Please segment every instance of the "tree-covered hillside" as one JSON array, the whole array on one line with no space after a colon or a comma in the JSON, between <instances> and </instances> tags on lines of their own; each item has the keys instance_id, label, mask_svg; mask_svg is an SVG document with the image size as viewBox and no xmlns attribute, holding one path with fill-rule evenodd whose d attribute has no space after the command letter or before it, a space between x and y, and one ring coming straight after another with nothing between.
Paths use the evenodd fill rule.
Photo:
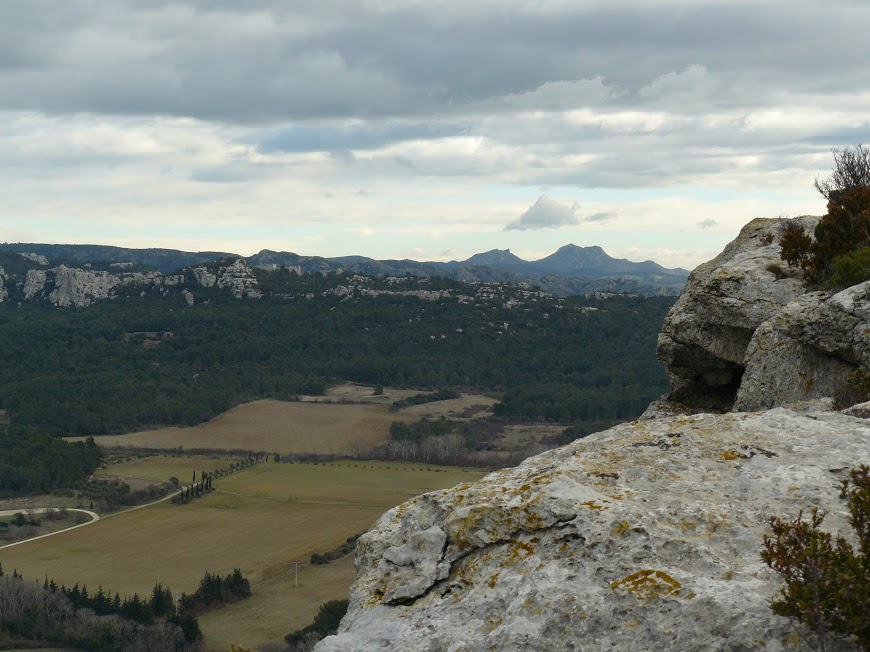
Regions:
<instances>
[{"instance_id":1,"label":"tree-covered hillside","mask_svg":"<svg viewBox=\"0 0 870 652\"><path fill-rule=\"evenodd\" d=\"M364 293L350 276L256 271L263 299L239 300L224 289L195 287L196 302L189 306L182 293L137 289L86 308L59 310L44 303L0 303L0 406L13 426L31 426L51 435L100 435L149 426L199 423L241 402L258 398L288 399L299 393L321 393L330 383L343 380L415 388L459 387L503 391L514 397L505 414L534 418L628 418L636 415L665 390L665 377L655 358L655 338L672 298L658 298L556 299L514 286L474 286L444 279L411 280L389 290L389 281L379 280ZM584 408L540 411L526 399L543 388Z\"/></svg>"}]
</instances>

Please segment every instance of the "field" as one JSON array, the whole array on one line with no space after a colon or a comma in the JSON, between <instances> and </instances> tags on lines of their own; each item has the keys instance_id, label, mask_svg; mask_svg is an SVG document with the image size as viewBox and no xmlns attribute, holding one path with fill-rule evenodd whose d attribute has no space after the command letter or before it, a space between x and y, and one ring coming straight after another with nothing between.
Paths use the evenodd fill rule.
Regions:
<instances>
[{"instance_id":1,"label":"field","mask_svg":"<svg viewBox=\"0 0 870 652\"><path fill-rule=\"evenodd\" d=\"M252 643L281 639L287 632L309 623L321 601L345 597L354 575L348 561L313 567L306 566L312 553L330 551L350 536L365 530L387 509L419 493L479 478L483 473L410 464L344 461L327 464L282 464L270 462L216 480L214 493L182 507L166 503L109 517L85 527L0 552L4 570L16 569L27 578L38 579L46 575L69 586L78 582L124 594L148 594L156 581L170 586L175 595L193 592L205 570L226 574L238 566L254 585L254 597L202 619L207 644L223 645L234 634L231 642ZM120 476L157 472L142 464L165 458L153 458L110 466L112 473ZM292 585L294 562L303 562L298 590ZM258 609L275 617L252 616Z\"/></svg>"},{"instance_id":2,"label":"field","mask_svg":"<svg viewBox=\"0 0 870 652\"><path fill-rule=\"evenodd\" d=\"M128 482L138 480L153 483L168 482L171 477L176 477L183 483L189 482L193 472L199 477L201 471L211 472L216 470L228 468L234 460L226 458L221 458L181 456L154 456L111 465L99 470L95 473L96 477L106 479L120 479Z\"/></svg>"},{"instance_id":3,"label":"field","mask_svg":"<svg viewBox=\"0 0 870 652\"><path fill-rule=\"evenodd\" d=\"M103 446L145 447L163 449L193 449L200 448L224 450L240 449L258 451L278 452L284 454L319 454L352 455L363 449L387 439L390 424L395 421L412 421L414 416L389 413L387 405L301 402L284 402L272 400L260 400L238 406L208 422L189 428L166 428L98 438L98 443Z\"/></svg>"}]
</instances>

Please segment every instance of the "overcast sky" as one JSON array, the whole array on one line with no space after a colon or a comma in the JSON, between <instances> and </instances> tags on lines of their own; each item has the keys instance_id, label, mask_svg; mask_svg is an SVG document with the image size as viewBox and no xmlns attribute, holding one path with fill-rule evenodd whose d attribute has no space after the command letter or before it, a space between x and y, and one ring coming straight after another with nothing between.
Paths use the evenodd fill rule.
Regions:
<instances>
[{"instance_id":1,"label":"overcast sky","mask_svg":"<svg viewBox=\"0 0 870 652\"><path fill-rule=\"evenodd\" d=\"M824 213L824 202L811 183L831 169L831 148L870 140L870 66L867 59L870 5L866 0L626 0L434 0L202 1L2 0L0 9L0 241L90 243L253 253L264 248L327 256L359 254L380 258L463 259L479 251L508 248L525 259L537 259L568 243L602 246L610 255L691 268L718 253L750 218Z\"/></svg>"}]
</instances>

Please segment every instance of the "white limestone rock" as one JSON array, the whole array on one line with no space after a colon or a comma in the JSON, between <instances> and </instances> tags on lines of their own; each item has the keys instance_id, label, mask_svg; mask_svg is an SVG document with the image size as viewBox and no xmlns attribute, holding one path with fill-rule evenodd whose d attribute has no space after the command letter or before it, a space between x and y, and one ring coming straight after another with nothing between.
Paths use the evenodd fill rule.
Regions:
<instances>
[{"instance_id":1,"label":"white limestone rock","mask_svg":"<svg viewBox=\"0 0 870 652\"><path fill-rule=\"evenodd\" d=\"M767 267L777 265L787 270L787 266L780 260L778 239L784 220L757 218L748 223L736 238L714 259L696 268L691 274L682 294L665 319L658 342L658 356L668 370L671 383L671 396L677 400L688 400L714 397L721 388L731 402L742 371L745 354L753 333L764 322L770 319L784 306L807 291L800 278L790 276L781 278ZM807 216L792 219L811 233L820 218Z\"/></svg>"},{"instance_id":2,"label":"white limestone rock","mask_svg":"<svg viewBox=\"0 0 870 652\"><path fill-rule=\"evenodd\" d=\"M759 410L800 400L831 396L846 374L857 366L870 367L870 280L829 296L821 292L807 294L790 303L772 318L757 329L748 347L745 360L745 370L735 404L734 410Z\"/></svg>"},{"instance_id":3,"label":"white limestone rock","mask_svg":"<svg viewBox=\"0 0 870 652\"><path fill-rule=\"evenodd\" d=\"M205 288L214 287L217 281L217 276L208 271L207 267L194 267L191 271L198 284Z\"/></svg>"},{"instance_id":4,"label":"white limestone rock","mask_svg":"<svg viewBox=\"0 0 870 652\"><path fill-rule=\"evenodd\" d=\"M45 285L47 280L47 275L45 271L36 269L27 270L23 291L25 296L25 300L29 300L44 292Z\"/></svg>"},{"instance_id":5,"label":"white limestone rock","mask_svg":"<svg viewBox=\"0 0 870 652\"><path fill-rule=\"evenodd\" d=\"M240 258L235 261L229 266L220 268L217 277L216 283L218 287L228 289L238 298L262 298L262 293L258 287L258 281L254 275L253 270L245 260Z\"/></svg>"},{"instance_id":6,"label":"white limestone rock","mask_svg":"<svg viewBox=\"0 0 870 652\"><path fill-rule=\"evenodd\" d=\"M95 301L110 298L113 294L113 289L122 282L119 278L106 272L75 269L61 265L53 270L54 274L54 288L49 295L49 301L54 305L60 307L81 307L89 305Z\"/></svg>"},{"instance_id":7,"label":"white limestone rock","mask_svg":"<svg viewBox=\"0 0 870 652\"><path fill-rule=\"evenodd\" d=\"M759 553L770 515L793 516L802 508L817 506L830 511L824 526L834 532L850 533L837 484L846 469L870 460L870 421L838 413L797 412L779 408L767 412L654 418L622 425L530 459L518 467L494 472L478 482L420 496L386 513L359 542L356 555L358 577L351 590L350 607L338 633L317 645L316 652L342 652L375 650L482 651L572 650L597 651L673 650L794 651L810 649L786 619L774 615L767 606L782 584L760 560ZM848 642L838 642L831 649L858 650Z\"/></svg>"},{"instance_id":8,"label":"white limestone rock","mask_svg":"<svg viewBox=\"0 0 870 652\"><path fill-rule=\"evenodd\" d=\"M45 256L34 253L26 252L21 252L19 255L23 258L44 266L49 266L49 261Z\"/></svg>"}]
</instances>

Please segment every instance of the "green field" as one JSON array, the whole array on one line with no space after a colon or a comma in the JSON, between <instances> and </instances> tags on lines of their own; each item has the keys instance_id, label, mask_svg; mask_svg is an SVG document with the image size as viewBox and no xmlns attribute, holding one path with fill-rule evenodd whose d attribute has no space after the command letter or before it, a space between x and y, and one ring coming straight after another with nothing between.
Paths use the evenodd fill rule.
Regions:
<instances>
[{"instance_id":1,"label":"green field","mask_svg":"<svg viewBox=\"0 0 870 652\"><path fill-rule=\"evenodd\" d=\"M142 480L150 482L168 482L171 477L177 477L182 484L189 483L193 473L196 472L198 480L202 471L210 472L227 468L236 460L227 458L212 458L189 456L154 456L110 465L97 471L94 476L102 478L117 478L127 480Z\"/></svg>"},{"instance_id":2,"label":"green field","mask_svg":"<svg viewBox=\"0 0 870 652\"><path fill-rule=\"evenodd\" d=\"M419 493L479 478L482 472L408 464L346 461L327 464L263 464L217 480L215 492L188 505L161 504L113 516L79 529L0 551L4 571L16 569L30 580L48 576L68 586L85 583L91 591L99 585L112 592L148 594L156 581L169 586L176 595L193 592L205 570L226 574L238 566L254 585L254 596L245 602L218 611L202 620L207 645L211 638L245 644L279 639L293 629L308 624L322 601L345 597L354 574L349 564L302 568L299 589L293 588L291 571L296 561L307 564L312 553L330 551L350 536L368 529L384 511ZM110 467L116 471L147 473L162 467L162 457ZM275 618L253 618L248 610L274 614Z\"/></svg>"}]
</instances>

